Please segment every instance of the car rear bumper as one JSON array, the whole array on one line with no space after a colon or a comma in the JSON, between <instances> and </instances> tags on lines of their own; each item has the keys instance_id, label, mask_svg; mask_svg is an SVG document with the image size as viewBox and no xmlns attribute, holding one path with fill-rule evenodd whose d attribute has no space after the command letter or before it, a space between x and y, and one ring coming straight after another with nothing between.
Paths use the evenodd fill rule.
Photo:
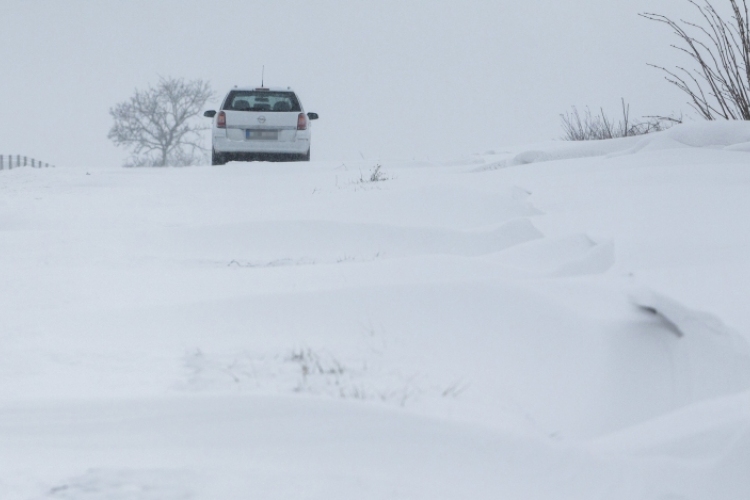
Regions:
<instances>
[{"instance_id":1,"label":"car rear bumper","mask_svg":"<svg viewBox=\"0 0 750 500\"><path fill-rule=\"evenodd\" d=\"M273 154L277 154L304 155L310 150L310 142L309 138L298 138L292 141L251 141L247 140L241 141L231 140L226 138L213 136L213 147L216 152L223 154L230 153L234 155L240 155L245 154L249 155L266 153Z\"/></svg>"}]
</instances>

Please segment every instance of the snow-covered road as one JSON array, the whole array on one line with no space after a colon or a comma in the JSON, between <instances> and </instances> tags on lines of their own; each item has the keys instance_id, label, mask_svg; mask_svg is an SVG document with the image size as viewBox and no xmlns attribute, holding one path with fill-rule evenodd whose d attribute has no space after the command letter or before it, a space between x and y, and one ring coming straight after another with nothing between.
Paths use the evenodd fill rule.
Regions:
<instances>
[{"instance_id":1,"label":"snow-covered road","mask_svg":"<svg viewBox=\"0 0 750 500\"><path fill-rule=\"evenodd\" d=\"M743 499L750 497L750 365L750 129L745 123L685 125L653 136L587 144L551 143L445 162L313 162L309 164L242 164L174 169L68 168L0 171L0 498L29 500L310 498ZM379 164L381 181L370 180Z\"/></svg>"}]
</instances>

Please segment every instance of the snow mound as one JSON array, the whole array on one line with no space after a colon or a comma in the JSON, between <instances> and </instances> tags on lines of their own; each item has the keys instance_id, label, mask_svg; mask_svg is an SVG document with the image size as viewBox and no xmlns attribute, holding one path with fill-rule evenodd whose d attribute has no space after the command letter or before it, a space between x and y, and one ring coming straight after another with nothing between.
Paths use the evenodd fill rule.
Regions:
<instances>
[{"instance_id":1,"label":"snow mound","mask_svg":"<svg viewBox=\"0 0 750 500\"><path fill-rule=\"evenodd\" d=\"M514 152L510 158L490 162L474 171L484 171L507 167L553 161L578 159L596 157L613 157L647 151L687 148L706 148L750 152L750 122L740 121L716 121L677 125L665 131L641 136L595 141L550 142L528 149Z\"/></svg>"},{"instance_id":2,"label":"snow mound","mask_svg":"<svg viewBox=\"0 0 750 500\"><path fill-rule=\"evenodd\" d=\"M750 390L750 346L742 336L728 327L718 318L710 314L689 308L680 303L658 293L645 288L634 291L631 296L634 303L646 311L659 317L674 334L679 337L679 341L675 347L673 360L676 395L687 403L729 394Z\"/></svg>"},{"instance_id":3,"label":"snow mound","mask_svg":"<svg viewBox=\"0 0 750 500\"><path fill-rule=\"evenodd\" d=\"M684 124L678 125L666 131L645 136L633 147L624 151L613 153L612 156L617 156L621 154L632 154L644 151L653 151L691 147L696 148L722 149L732 151L750 151L750 123L743 121L721 121Z\"/></svg>"},{"instance_id":4,"label":"snow mound","mask_svg":"<svg viewBox=\"0 0 750 500\"><path fill-rule=\"evenodd\" d=\"M666 131L662 135L669 137L676 141L692 147L727 147L750 142L750 123L742 121L723 121L721 122L708 122L685 124L678 125Z\"/></svg>"},{"instance_id":5,"label":"snow mound","mask_svg":"<svg viewBox=\"0 0 750 500\"><path fill-rule=\"evenodd\" d=\"M677 479L671 487L674 496L661 496L656 498L695 499L738 499L747 498L748 490L747 479L750 468L750 393L745 393L719 398L695 404L645 423L593 441L591 449L597 455L611 456L625 452L632 456L648 460L648 465L641 465L642 477L648 478L647 482L657 484L666 477ZM691 464L689 468L679 470L681 464ZM700 464L711 464L711 467L701 467Z\"/></svg>"},{"instance_id":6,"label":"snow mound","mask_svg":"<svg viewBox=\"0 0 750 500\"><path fill-rule=\"evenodd\" d=\"M481 167L475 168L473 172L479 172L514 166L553 161L606 156L610 154L630 149L638 143L638 137L631 137L602 141L590 141L576 142L554 141L537 145L532 149L528 149L512 152L511 157L495 161L491 161Z\"/></svg>"},{"instance_id":7,"label":"snow mound","mask_svg":"<svg viewBox=\"0 0 750 500\"><path fill-rule=\"evenodd\" d=\"M557 238L546 238L538 239L512 247L494 256L493 260L510 270L538 276L579 276L597 274L601 274L609 270L615 263L614 243L610 241L598 243L585 234L575 234Z\"/></svg>"},{"instance_id":8,"label":"snow mound","mask_svg":"<svg viewBox=\"0 0 750 500\"><path fill-rule=\"evenodd\" d=\"M628 147L632 144L633 138L618 139L605 141L597 141L575 142L560 144L553 148L542 150L534 150L524 151L516 155L508 162L508 166L522 165L550 161L574 159L602 156L616 152Z\"/></svg>"},{"instance_id":9,"label":"snow mound","mask_svg":"<svg viewBox=\"0 0 750 500\"><path fill-rule=\"evenodd\" d=\"M232 261L241 267L257 267L311 263L335 263L421 255L480 255L500 251L513 246L543 237L528 218L520 218L488 229L466 230L420 227L406 227L377 224L360 224L320 221L270 222L256 222L208 228L175 229L164 233L170 236L166 243L173 246L173 252L177 254L180 247L189 247L194 260L213 260L223 266ZM211 235L201 247L189 246L189 242L196 240L206 234ZM168 247L163 243L160 248L153 248L153 254Z\"/></svg>"}]
</instances>

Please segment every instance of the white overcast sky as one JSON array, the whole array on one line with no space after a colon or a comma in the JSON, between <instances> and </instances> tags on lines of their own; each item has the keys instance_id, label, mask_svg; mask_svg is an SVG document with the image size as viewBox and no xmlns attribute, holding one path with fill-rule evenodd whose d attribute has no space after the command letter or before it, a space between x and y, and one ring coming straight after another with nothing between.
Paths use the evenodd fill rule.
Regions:
<instances>
[{"instance_id":1,"label":"white overcast sky","mask_svg":"<svg viewBox=\"0 0 750 500\"><path fill-rule=\"evenodd\" d=\"M61 165L121 164L127 153L114 147L106 137L112 121L107 111L134 91L157 81L160 75L207 79L221 95L234 85L260 84L261 65L266 65L266 85L294 87L307 110L321 114L313 133L313 158L326 160L411 158L436 159L459 157L508 145L559 138L559 114L574 104L617 111L621 96L630 101L633 115L664 114L688 110L685 99L646 63L651 62L672 65L680 61L667 28L637 17L638 12L653 11L677 16L691 14L684 0L263 0L95 0L0 0L0 153L28 155Z\"/></svg>"}]
</instances>

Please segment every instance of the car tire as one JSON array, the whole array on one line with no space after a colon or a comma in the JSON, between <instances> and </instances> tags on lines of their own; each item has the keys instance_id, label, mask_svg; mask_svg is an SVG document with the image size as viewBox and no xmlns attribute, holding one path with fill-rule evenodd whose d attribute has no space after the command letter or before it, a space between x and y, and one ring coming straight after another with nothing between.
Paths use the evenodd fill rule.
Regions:
<instances>
[{"instance_id":1,"label":"car tire","mask_svg":"<svg viewBox=\"0 0 750 500\"><path fill-rule=\"evenodd\" d=\"M227 163L227 159L226 159L225 155L218 153L214 150L212 148L212 165L223 165Z\"/></svg>"},{"instance_id":2,"label":"car tire","mask_svg":"<svg viewBox=\"0 0 750 500\"><path fill-rule=\"evenodd\" d=\"M311 157L311 152L309 148L307 152L308 153L301 155L300 160L300 161L304 161L309 162Z\"/></svg>"}]
</instances>

